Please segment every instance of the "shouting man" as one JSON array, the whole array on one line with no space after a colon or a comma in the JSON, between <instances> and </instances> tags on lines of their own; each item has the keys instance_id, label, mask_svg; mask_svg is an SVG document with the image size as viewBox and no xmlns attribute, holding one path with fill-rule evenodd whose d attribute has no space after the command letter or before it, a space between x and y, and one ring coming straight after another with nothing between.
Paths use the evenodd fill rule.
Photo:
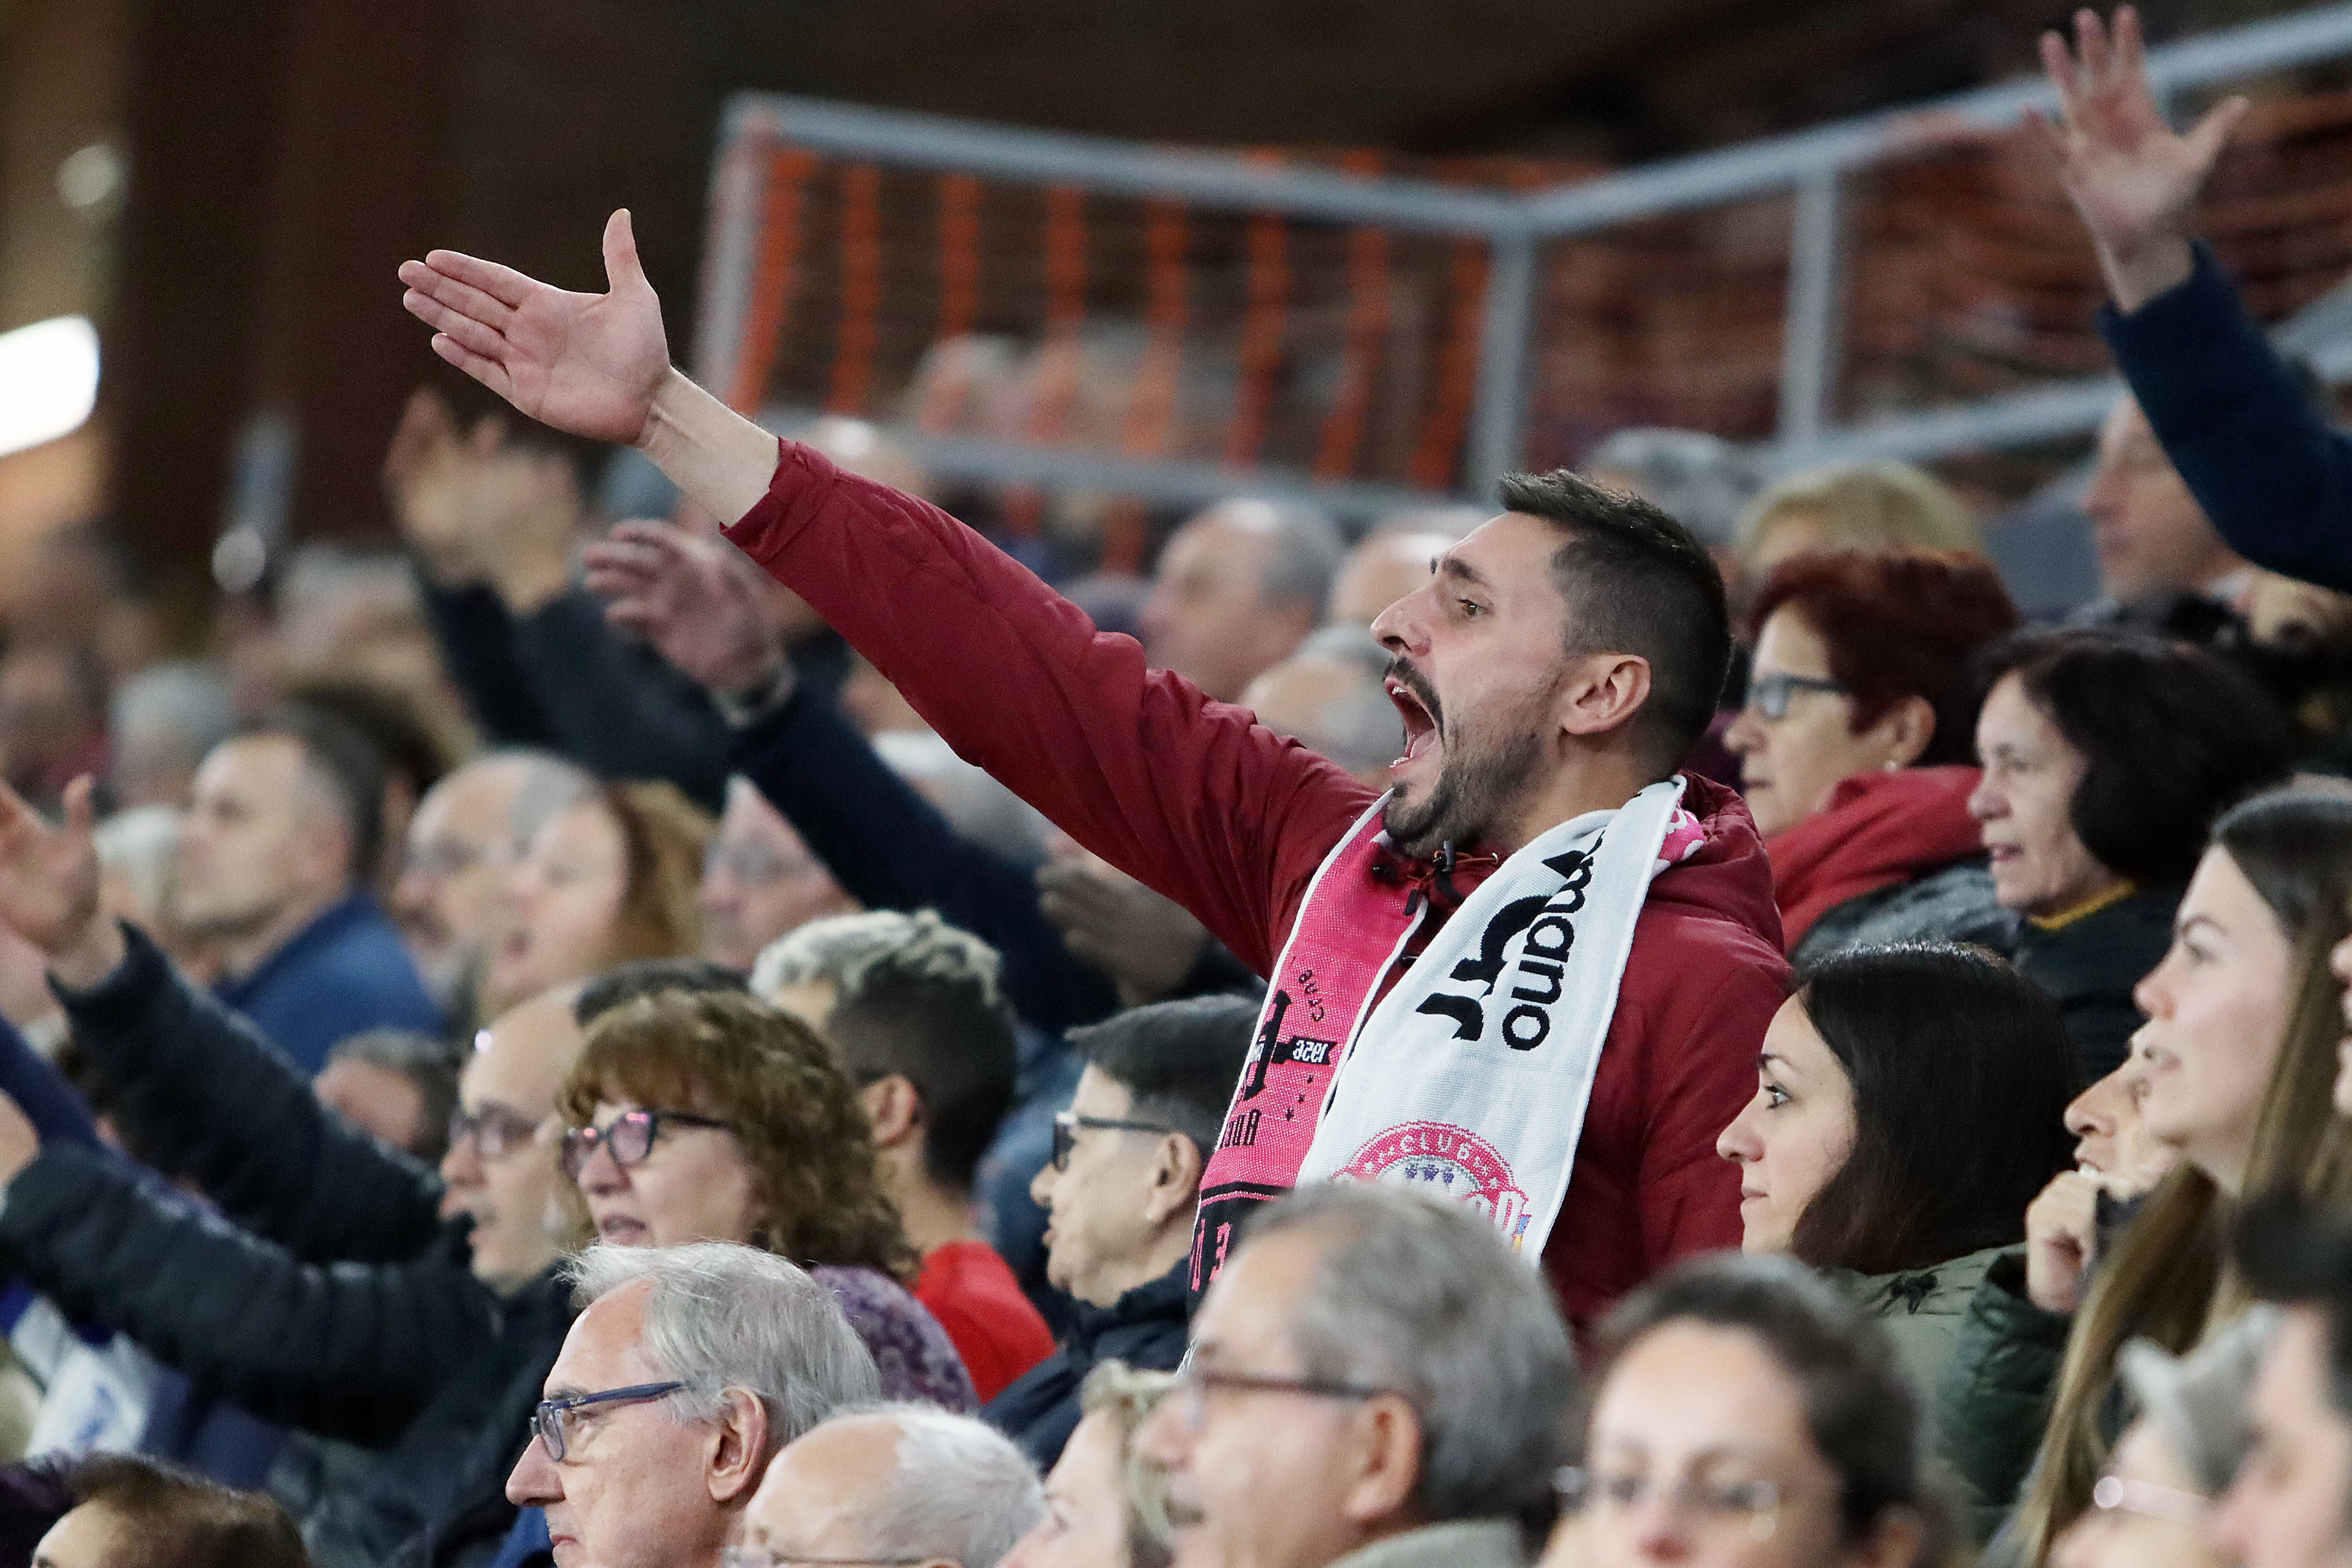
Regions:
<instances>
[{"instance_id":1,"label":"shouting man","mask_svg":"<svg viewBox=\"0 0 2352 1568\"><path fill-rule=\"evenodd\" d=\"M1506 481L1506 510L1444 553L1429 583L1386 609L1371 629L1394 658L1388 683L1407 738L1384 795L1143 658L950 517L761 431L671 368L660 312L624 212L607 224L605 294L566 293L491 263L440 250L402 268L407 308L436 329L433 349L533 416L573 434L635 445L873 661L961 754L979 762L1088 848L1187 908L1271 985L1252 1056L1203 1179L1190 1276L1204 1289L1248 1210L1302 1181L1341 1176L1405 1182L1474 1204L1524 1254L1542 1257L1570 1315L1581 1323L1673 1256L1732 1244L1738 1233L1737 1181L1713 1155L1713 1140L1752 1091L1757 1047L1787 984L1768 866L1746 809L1731 794L1675 768L1712 716L1730 650L1723 585L1704 549L1657 509L1563 473ZM591 557L600 583L665 641L656 605L680 604L623 542Z\"/></svg>"}]
</instances>

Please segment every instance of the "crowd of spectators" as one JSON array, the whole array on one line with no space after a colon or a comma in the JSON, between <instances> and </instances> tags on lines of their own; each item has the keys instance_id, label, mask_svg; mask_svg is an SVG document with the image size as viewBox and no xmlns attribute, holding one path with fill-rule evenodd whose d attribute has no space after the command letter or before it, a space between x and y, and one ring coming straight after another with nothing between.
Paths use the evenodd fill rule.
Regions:
<instances>
[{"instance_id":1,"label":"crowd of spectators","mask_svg":"<svg viewBox=\"0 0 2352 1568\"><path fill-rule=\"evenodd\" d=\"M876 429L834 418L780 441L678 375L624 213L605 232L606 294L566 294L478 258L436 251L400 273L434 351L540 423L468 421L421 390L388 445L397 553L305 549L221 609L205 658L164 658L100 533L61 533L35 563L81 612L29 618L0 660L0 1564L424 1568L1607 1568L1678 1561L1721 1568L2334 1568L2352 1561L2352 446L2255 329L2189 219L2238 104L2176 135L2157 112L2130 9L2043 44L2063 112L2042 128L2111 285L2101 324L2126 376L2086 496L2104 593L2058 624L2026 625L1968 507L1928 472L1883 462L1767 475L1751 454L1693 431L1621 431L1575 471L1507 478L1499 510L1412 510L1350 529L1300 501L1227 497L1180 521L1147 584L1044 581L929 500L926 476ZM577 442L622 447L600 491Z\"/></svg>"}]
</instances>

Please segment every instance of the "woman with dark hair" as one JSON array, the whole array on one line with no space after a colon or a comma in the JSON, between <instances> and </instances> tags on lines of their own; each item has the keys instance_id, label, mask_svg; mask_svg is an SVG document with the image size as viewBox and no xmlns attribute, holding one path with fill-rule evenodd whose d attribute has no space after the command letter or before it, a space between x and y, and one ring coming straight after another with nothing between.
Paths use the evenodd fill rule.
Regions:
<instances>
[{"instance_id":1,"label":"woman with dark hair","mask_svg":"<svg viewBox=\"0 0 2352 1568\"><path fill-rule=\"evenodd\" d=\"M2069 1140L2061 1117L2077 1087L2063 1025L2053 1005L2003 960L1978 949L1917 943L1841 953L1802 972L1763 1040L1758 1095L1720 1136L1718 1152L1740 1165L1744 1251L1789 1254L1835 1275L1864 1310L1885 1321L1916 1388L1932 1392L1971 1293L2000 1250L2021 1239L2026 1205L2069 1160Z\"/></svg>"},{"instance_id":2,"label":"woman with dark hair","mask_svg":"<svg viewBox=\"0 0 2352 1568\"><path fill-rule=\"evenodd\" d=\"M1979 694L1969 662L1983 646L2019 625L2018 613L1990 562L1949 552L1805 553L1781 563L1763 586L1748 618L1755 650L1745 705L1724 738L1741 761L1743 790L1771 861L1786 944L1801 964L1848 947L1931 938L2005 947L2011 921L1998 906L1968 800L1979 780L1971 761Z\"/></svg>"},{"instance_id":3,"label":"woman with dark hair","mask_svg":"<svg viewBox=\"0 0 2352 1568\"><path fill-rule=\"evenodd\" d=\"M943 1330L903 1287L919 1263L882 1183L869 1123L853 1086L827 1046L798 1020L746 994L661 993L622 1004L593 1023L557 1106L567 1123L561 1157L599 1238L616 1245L664 1247L709 1239L754 1245L799 1263L832 1290L877 1362L886 1398L924 1400L967 1411L978 1407L970 1377Z\"/></svg>"},{"instance_id":4,"label":"woman with dark hair","mask_svg":"<svg viewBox=\"0 0 2352 1568\"><path fill-rule=\"evenodd\" d=\"M1561 1475L1565 1516L1547 1560L1600 1568L1675 1561L1698 1568L1935 1568L1949 1557L1943 1513L1927 1482L1921 1406L1883 1331L1845 1295L1789 1259L1717 1254L1684 1262L1628 1298L1601 1326L1582 1466Z\"/></svg>"},{"instance_id":5,"label":"woman with dark hair","mask_svg":"<svg viewBox=\"0 0 2352 1568\"><path fill-rule=\"evenodd\" d=\"M2140 1016L2131 993L2171 943L2174 911L2215 816L2256 790L2285 780L2294 758L2293 732L2273 704L2249 679L2208 653L2144 634L2109 629L2017 633L1986 650L1979 669L1987 690L1976 733L1984 776L1968 805L1981 828L1998 901L2021 918L2013 951L2018 966L2060 1003L2088 1082L2119 1066Z\"/></svg>"},{"instance_id":6,"label":"woman with dark hair","mask_svg":"<svg viewBox=\"0 0 2352 1568\"><path fill-rule=\"evenodd\" d=\"M2038 1568L2059 1533L2090 1504L2092 1487L2116 1436L2115 1387L2122 1346L2139 1336L2177 1355L2209 1339L2247 1306L2245 1289L2225 1268L2227 1223L2242 1195L2283 1189L2338 1203L2352 1197L2352 1129L2335 1115L2330 1100L2343 1026L2327 951L2352 928L2352 798L2281 790L2245 803L2222 817L2179 905L2173 947L2137 990L2148 1021L2133 1039L2142 1125L2149 1135L2178 1151L2179 1163L2149 1193L2103 1256L2084 1243L2085 1286L2070 1324L2034 1470L2009 1525L2016 1561ZM1980 1502L1998 1505L2014 1479L1963 1466ZM2030 1342L2033 1320L2064 1325L2065 1316L2014 1302L2004 1315ZM1955 1388L1954 1426L1981 1423ZM1997 1274L1983 1289L2004 1288Z\"/></svg>"}]
</instances>

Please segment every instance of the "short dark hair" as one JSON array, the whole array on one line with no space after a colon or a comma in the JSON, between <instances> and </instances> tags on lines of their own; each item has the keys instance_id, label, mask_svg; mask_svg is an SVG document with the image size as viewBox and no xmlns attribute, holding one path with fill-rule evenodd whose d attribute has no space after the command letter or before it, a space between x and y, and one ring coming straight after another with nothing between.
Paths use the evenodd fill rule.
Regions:
<instances>
[{"instance_id":1,"label":"short dark hair","mask_svg":"<svg viewBox=\"0 0 2352 1568\"><path fill-rule=\"evenodd\" d=\"M2316 1308L2326 1321L2329 1371L2327 1395L2339 1416L2352 1423L2352 1216L2330 1212L2303 1196L2280 1191L2250 1201L2235 1226L2232 1239L2237 1265L2248 1287L2259 1300Z\"/></svg>"},{"instance_id":2,"label":"short dark hair","mask_svg":"<svg viewBox=\"0 0 2352 1568\"><path fill-rule=\"evenodd\" d=\"M2294 731L2270 698L2249 678L2210 652L2144 632L2112 627L2017 632L1988 647L1978 660L1979 689L1988 694L2003 678L2016 676L2027 699L2052 722L2086 765L2069 806L2070 824L2086 849L2106 868L2144 887L2178 882L2191 873L2217 816L2240 800L2288 776L2294 759Z\"/></svg>"},{"instance_id":3,"label":"short dark hair","mask_svg":"<svg viewBox=\"0 0 2352 1568\"><path fill-rule=\"evenodd\" d=\"M384 766L381 752L363 731L336 712L307 701L289 700L277 704L265 714L238 726L231 739L286 738L302 751L306 769L332 798L346 828L350 848L347 872L353 882L365 884L373 880L382 850Z\"/></svg>"},{"instance_id":4,"label":"short dark hair","mask_svg":"<svg viewBox=\"0 0 2352 1568\"><path fill-rule=\"evenodd\" d=\"M1865 731L1905 698L1917 697L1930 704L1935 731L1916 763L1922 766L1968 763L1974 755L1974 727L1980 697L1969 662L1980 647L2020 625L2020 615L1991 563L1964 552L1918 550L1872 552L1843 550L1803 553L1788 559L1771 572L1748 614L1751 639L1775 612L1787 607L1824 643L1829 675L1852 695L1852 731Z\"/></svg>"},{"instance_id":5,"label":"short dark hair","mask_svg":"<svg viewBox=\"0 0 2352 1568\"><path fill-rule=\"evenodd\" d=\"M2062 1116L2079 1089L2074 1048L2057 1004L2007 962L1979 948L1922 942L1849 950L1800 971L1793 984L1799 1005L1843 1068L1854 1095L1855 1140L1849 1155L1807 1205L1794 1230L1790 1249L1807 1263L1874 1274L1926 1267L2022 1239L2023 1212L2049 1179L2070 1165L2072 1143Z\"/></svg>"},{"instance_id":6,"label":"short dark hair","mask_svg":"<svg viewBox=\"0 0 2352 1568\"><path fill-rule=\"evenodd\" d=\"M1090 1065L1130 1089L1134 1119L1161 1123L1192 1141L1205 1160L1215 1148L1255 1037L1258 1005L1238 997L1214 994L1136 1007L1068 1035L1070 1042Z\"/></svg>"},{"instance_id":7,"label":"short dark hair","mask_svg":"<svg viewBox=\"0 0 2352 1568\"><path fill-rule=\"evenodd\" d=\"M447 1131L458 1103L458 1084L462 1064L459 1047L446 1039L415 1030L383 1026L349 1036L329 1049L327 1064L346 1060L358 1061L400 1077L414 1088L419 1098L418 1144L405 1151L426 1162L437 1162L446 1151Z\"/></svg>"},{"instance_id":8,"label":"short dark hair","mask_svg":"<svg viewBox=\"0 0 2352 1568\"><path fill-rule=\"evenodd\" d=\"M749 994L748 980L736 971L712 962L693 958L653 958L625 962L587 981L575 996L572 1008L575 1023L583 1031L605 1014L640 997L671 993Z\"/></svg>"},{"instance_id":9,"label":"short dark hair","mask_svg":"<svg viewBox=\"0 0 2352 1568\"><path fill-rule=\"evenodd\" d=\"M854 1081L862 1086L897 1075L911 1083L924 1108L924 1171L933 1182L958 1191L967 1190L1013 1100L1019 1065L1013 1012L995 988L971 975L944 975L895 963L887 953L856 971L855 985L843 989L826 1016L823 1030Z\"/></svg>"},{"instance_id":10,"label":"short dark hair","mask_svg":"<svg viewBox=\"0 0 2352 1568\"><path fill-rule=\"evenodd\" d=\"M1651 737L1657 765L1663 773L1675 767L1707 730L1722 698L1732 647L1727 594L1720 572L1709 553L1682 524L1651 503L1562 469L1542 474L1508 474L1500 481L1499 497L1506 510L1559 523L1569 535L1550 559L1551 578L1566 602L1564 646L1569 657L1617 651L1643 658L1651 665L1652 691L1635 723Z\"/></svg>"},{"instance_id":11,"label":"short dark hair","mask_svg":"<svg viewBox=\"0 0 2352 1568\"><path fill-rule=\"evenodd\" d=\"M1848 1542L1867 1535L1890 1509L1917 1510L1929 1524L1930 1546L1916 1561L1937 1563L1948 1517L1927 1480L1920 1402L1883 1330L1848 1294L1791 1257L1717 1252L1682 1262L1641 1289L1610 1313L1597 1331L1598 1364L1589 1384L1597 1402L1622 1357L1652 1331L1680 1322L1746 1332L1797 1385L1811 1442L1837 1478L1842 1518Z\"/></svg>"},{"instance_id":12,"label":"short dark hair","mask_svg":"<svg viewBox=\"0 0 2352 1568\"><path fill-rule=\"evenodd\" d=\"M75 1463L69 1483L77 1504L100 1507L121 1521L133 1545L125 1561L139 1564L168 1564L170 1568L307 1568L310 1561L295 1521L281 1505L265 1494L236 1490L183 1469L138 1456L99 1453Z\"/></svg>"},{"instance_id":13,"label":"short dark hair","mask_svg":"<svg viewBox=\"0 0 2352 1568\"><path fill-rule=\"evenodd\" d=\"M423 707L407 692L375 680L350 676L316 675L302 679L286 689L287 699L333 713L373 741L388 773L405 775L419 799L456 765L458 760L450 739L429 721Z\"/></svg>"}]
</instances>

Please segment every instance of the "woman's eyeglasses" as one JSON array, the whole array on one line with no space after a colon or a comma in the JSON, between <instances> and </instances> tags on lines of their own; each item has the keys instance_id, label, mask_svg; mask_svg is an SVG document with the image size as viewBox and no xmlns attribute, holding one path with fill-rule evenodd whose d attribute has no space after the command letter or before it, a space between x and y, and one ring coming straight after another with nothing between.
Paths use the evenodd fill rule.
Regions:
<instances>
[{"instance_id":1,"label":"woman's eyeglasses","mask_svg":"<svg viewBox=\"0 0 2352 1568\"><path fill-rule=\"evenodd\" d=\"M672 1110L635 1110L622 1113L603 1128L592 1126L570 1128L563 1134L559 1163L566 1177L575 1182L599 1146L604 1149L618 1167L625 1168L641 1163L649 1156L666 1125L725 1129L730 1124L715 1119Z\"/></svg>"},{"instance_id":2,"label":"woman's eyeglasses","mask_svg":"<svg viewBox=\"0 0 2352 1568\"><path fill-rule=\"evenodd\" d=\"M1572 1511L1630 1513L1643 1509L1654 1499L1663 1500L1667 1508L1708 1530L1742 1527L1758 1542L1771 1538L1785 1495L1776 1482L1760 1479L1705 1479L1686 1477L1671 1483L1662 1483L1645 1473L1566 1467L1555 1471L1554 1486L1564 1508Z\"/></svg>"},{"instance_id":3,"label":"woman's eyeglasses","mask_svg":"<svg viewBox=\"0 0 2352 1568\"><path fill-rule=\"evenodd\" d=\"M1778 672L1755 675L1748 683L1743 703L1744 708L1771 721L1779 721L1786 716L1792 696L1799 691L1811 691L1849 696L1849 689L1842 683L1830 679Z\"/></svg>"}]
</instances>

